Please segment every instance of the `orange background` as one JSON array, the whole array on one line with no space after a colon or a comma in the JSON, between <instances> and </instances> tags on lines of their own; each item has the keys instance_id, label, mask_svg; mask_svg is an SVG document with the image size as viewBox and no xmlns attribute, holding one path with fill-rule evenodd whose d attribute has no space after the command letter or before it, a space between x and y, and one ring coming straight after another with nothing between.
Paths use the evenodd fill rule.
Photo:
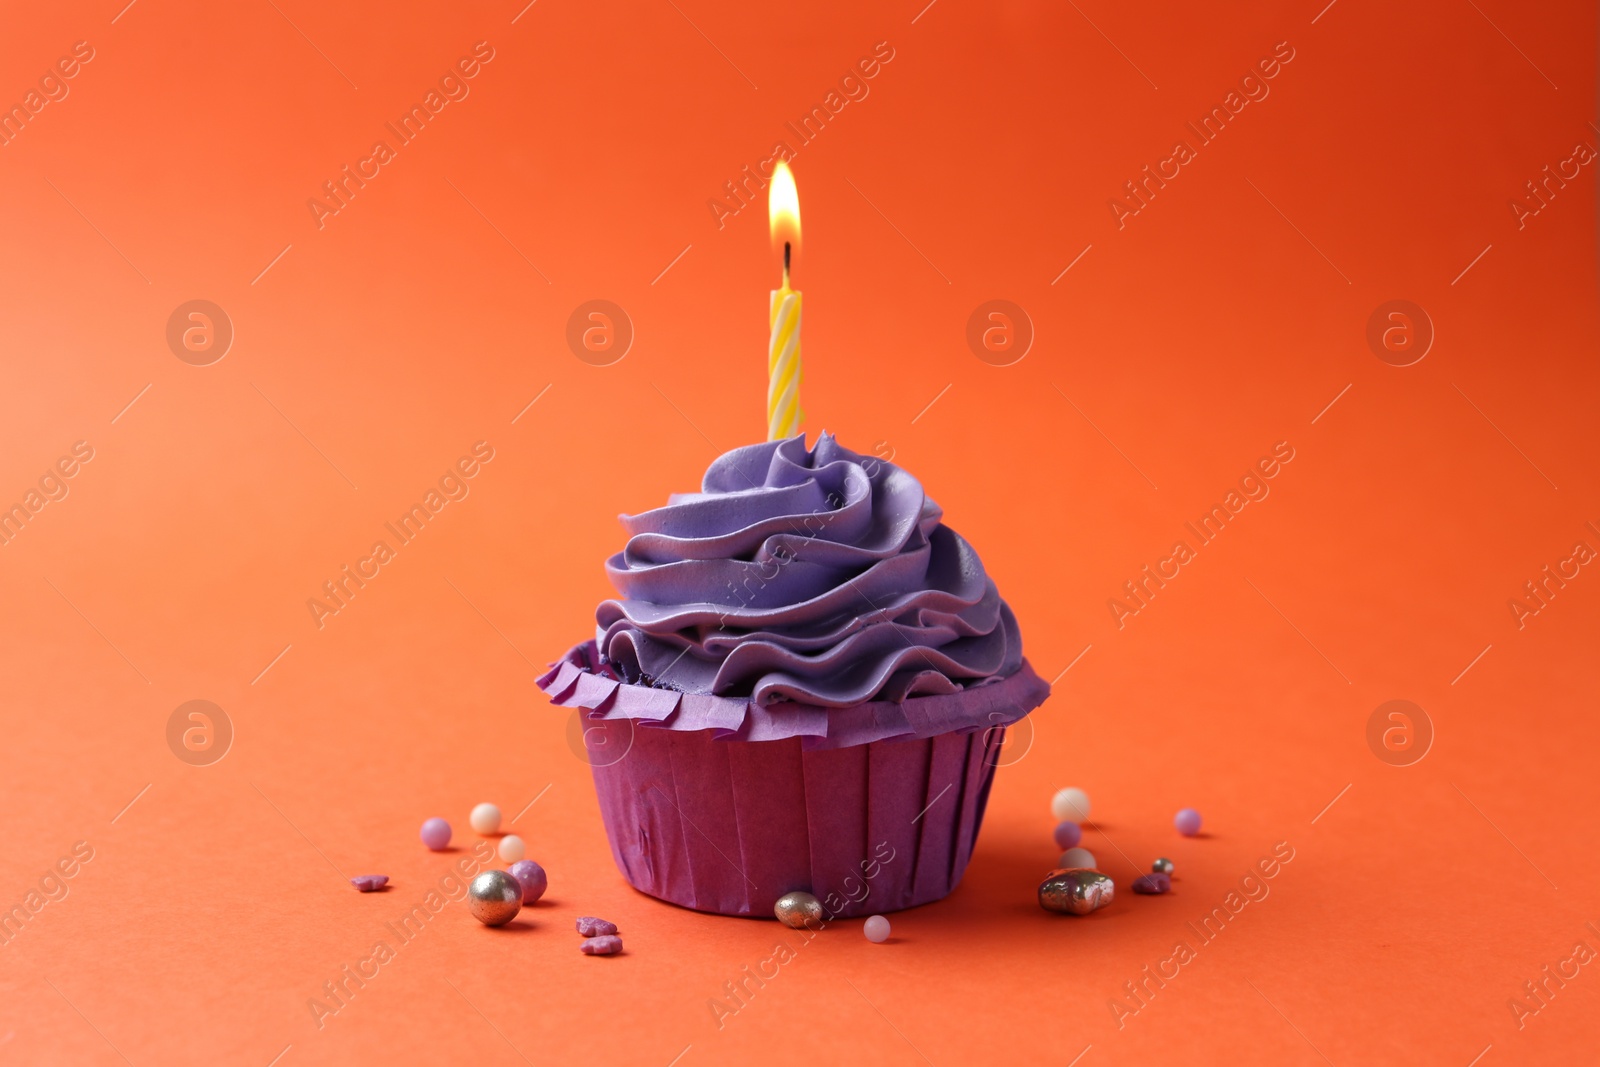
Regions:
<instances>
[{"instance_id":1,"label":"orange background","mask_svg":"<svg viewBox=\"0 0 1600 1067\"><path fill-rule=\"evenodd\" d=\"M108 3L14 9L0 35L0 100L19 100L80 39L95 55L0 153L0 503L18 502L77 440L95 456L0 554L2 907L23 901L47 868L84 840L94 856L0 951L0 1062L346 1064L390 1050L403 1062L824 1063L1571 1063L1600 1039L1600 974L1587 965L1520 1026L1506 1003L1582 940L1600 950L1600 866L1593 829L1598 578L1587 567L1520 630L1507 600L1597 532L1595 163L1519 227L1508 202L1597 131L1591 5L1240 3L1224 13L1104 3L725 4L700 0L370 5ZM863 451L891 447L978 550L1018 615L1031 661L1057 688L1009 751L966 882L946 902L893 916L894 942L869 945L854 922L827 929L719 1028L707 1003L792 935L776 925L699 916L633 893L612 866L586 769L534 680L547 661L590 632L618 514L693 487L714 455L761 436L767 291L777 282L761 202L718 225L707 203L883 40L895 55L793 163L804 203L805 423ZM468 808L497 801L552 877L548 899L505 932L481 928L453 903L319 1029L307 1004L459 859L423 851L416 827L438 813L469 847ZM319 630L305 604L479 439L496 457L420 537ZM1094 796L1089 846L1125 892L1087 920L1042 913L1033 890L1055 860L1048 798L1071 783ZM1119 630L1105 604L1281 440L1296 457L1220 536ZM305 204L481 40L495 58L322 229ZM1121 230L1107 203L1284 40L1295 59ZM1221 935L1121 1025L1109 1005L1282 841L1295 857ZM597 368L567 350L567 316L595 297L623 306L637 333L624 360ZM972 309L997 297L1024 307L1037 337L1020 363L990 366L963 339ZM1437 338L1418 364L1392 367L1367 348L1367 317L1391 298L1426 308ZM220 763L186 766L166 746L167 717L188 699L214 700L237 732ZM192 367L166 347L167 317L196 297L225 308L237 337L219 363ZM1387 699L1415 701L1436 733L1420 763L1391 767L1367 747L1367 718ZM597 961L576 952L576 914L617 920L628 953ZM1125 882L1158 854L1178 863L1172 896L1132 897ZM1206 835L1180 840L1169 820L1185 804L1205 812ZM393 878L387 894L358 896L341 877L376 870Z\"/></svg>"}]
</instances>

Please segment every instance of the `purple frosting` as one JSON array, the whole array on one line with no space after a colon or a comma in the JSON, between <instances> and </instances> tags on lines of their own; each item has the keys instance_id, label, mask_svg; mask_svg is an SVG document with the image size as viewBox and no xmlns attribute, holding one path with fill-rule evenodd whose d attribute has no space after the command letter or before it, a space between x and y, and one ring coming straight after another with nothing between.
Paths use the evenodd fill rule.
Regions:
<instances>
[{"instance_id":1,"label":"purple frosting","mask_svg":"<svg viewBox=\"0 0 1600 1067\"><path fill-rule=\"evenodd\" d=\"M941 521L942 512L912 475L889 462L851 452L825 432L809 451L802 436L734 449L711 463L699 493L674 494L665 507L621 518L630 540L605 566L621 598L604 601L597 610L598 666L628 684L743 700L764 708L786 702L829 709L950 694L1002 681L1024 669L1018 626L971 546Z\"/></svg>"}]
</instances>

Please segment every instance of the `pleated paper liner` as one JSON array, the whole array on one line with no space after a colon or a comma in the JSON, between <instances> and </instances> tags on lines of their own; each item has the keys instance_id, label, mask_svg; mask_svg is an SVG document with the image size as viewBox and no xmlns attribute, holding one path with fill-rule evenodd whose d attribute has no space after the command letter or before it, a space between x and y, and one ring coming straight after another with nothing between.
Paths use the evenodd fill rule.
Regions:
<instances>
[{"instance_id":1,"label":"pleated paper liner","mask_svg":"<svg viewBox=\"0 0 1600 1067\"><path fill-rule=\"evenodd\" d=\"M817 895L830 919L889 912L940 900L958 885L976 841L1006 728L1044 700L1049 687L1026 665L1006 679L957 693L842 709L775 707L625 684L598 664L592 641L574 649L540 681L556 704L583 709L584 740L615 862L630 883L644 893L684 907L723 915L771 917L776 898L798 889Z\"/></svg>"}]
</instances>

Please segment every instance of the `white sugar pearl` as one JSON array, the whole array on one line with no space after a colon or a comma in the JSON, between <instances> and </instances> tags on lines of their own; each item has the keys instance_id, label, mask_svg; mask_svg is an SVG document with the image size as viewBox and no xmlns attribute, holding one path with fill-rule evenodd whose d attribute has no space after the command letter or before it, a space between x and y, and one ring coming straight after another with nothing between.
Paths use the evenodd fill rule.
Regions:
<instances>
[{"instance_id":1,"label":"white sugar pearl","mask_svg":"<svg viewBox=\"0 0 1600 1067\"><path fill-rule=\"evenodd\" d=\"M469 820L471 827L475 832L485 835L495 833L499 828L501 820L501 811L495 804L485 802L477 805L472 809Z\"/></svg>"},{"instance_id":2,"label":"white sugar pearl","mask_svg":"<svg viewBox=\"0 0 1600 1067\"><path fill-rule=\"evenodd\" d=\"M1059 868L1096 868L1095 856L1088 850L1081 847L1075 847L1062 853L1059 860Z\"/></svg>"},{"instance_id":3,"label":"white sugar pearl","mask_svg":"<svg viewBox=\"0 0 1600 1067\"><path fill-rule=\"evenodd\" d=\"M524 841L518 835L510 834L501 839L498 846L498 853L501 860L508 864L515 863L525 858L526 850Z\"/></svg>"},{"instance_id":4,"label":"white sugar pearl","mask_svg":"<svg viewBox=\"0 0 1600 1067\"><path fill-rule=\"evenodd\" d=\"M1051 808L1052 814L1059 821L1085 822L1090 816L1090 798L1084 790L1075 787L1063 788L1053 796Z\"/></svg>"},{"instance_id":5,"label":"white sugar pearl","mask_svg":"<svg viewBox=\"0 0 1600 1067\"><path fill-rule=\"evenodd\" d=\"M865 921L863 930L866 938L873 943L882 943L888 939L891 933L889 920L881 915L875 915L870 917Z\"/></svg>"}]
</instances>

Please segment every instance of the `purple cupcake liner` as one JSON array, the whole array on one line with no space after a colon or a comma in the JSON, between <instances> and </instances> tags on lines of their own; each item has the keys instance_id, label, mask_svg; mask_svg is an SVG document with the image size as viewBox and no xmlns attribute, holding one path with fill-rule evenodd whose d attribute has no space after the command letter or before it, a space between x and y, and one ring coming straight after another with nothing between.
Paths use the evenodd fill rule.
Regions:
<instances>
[{"instance_id":1,"label":"purple cupcake liner","mask_svg":"<svg viewBox=\"0 0 1600 1067\"><path fill-rule=\"evenodd\" d=\"M625 878L639 891L684 907L723 915L771 917L776 899L797 889L815 894L829 919L891 912L940 900L958 885L972 854L1007 727L1043 701L1049 687L1027 667L1006 679L953 694L844 709L762 709L752 703L624 684L595 664L593 642L575 649L540 681L558 705L582 708L584 740L613 857ZM714 727L699 718L705 709L721 715ZM772 733L777 723L777 739L750 739L751 731Z\"/></svg>"}]
</instances>

